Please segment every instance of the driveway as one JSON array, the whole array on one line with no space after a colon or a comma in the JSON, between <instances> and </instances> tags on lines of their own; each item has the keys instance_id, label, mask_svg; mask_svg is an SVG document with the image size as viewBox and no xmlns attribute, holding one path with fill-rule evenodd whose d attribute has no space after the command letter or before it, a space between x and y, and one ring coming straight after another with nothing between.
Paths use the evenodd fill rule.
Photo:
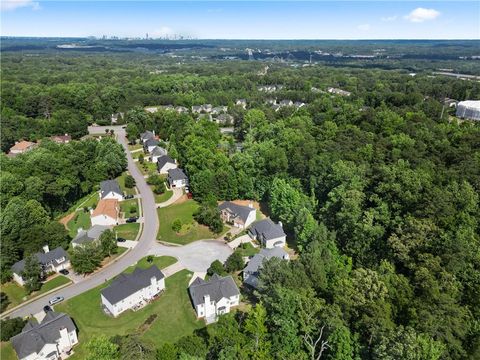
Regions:
<instances>
[{"instance_id":1,"label":"driveway","mask_svg":"<svg viewBox=\"0 0 480 360\"><path fill-rule=\"evenodd\" d=\"M183 188L173 188L173 193L171 197L166 201L161 203L158 203L156 204L158 208L166 207L174 203L183 196Z\"/></svg>"}]
</instances>

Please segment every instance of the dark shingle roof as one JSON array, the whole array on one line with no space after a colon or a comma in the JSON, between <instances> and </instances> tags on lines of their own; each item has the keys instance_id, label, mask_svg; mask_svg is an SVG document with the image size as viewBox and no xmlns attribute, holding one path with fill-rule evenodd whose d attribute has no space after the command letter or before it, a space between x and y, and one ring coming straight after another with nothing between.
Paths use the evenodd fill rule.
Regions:
<instances>
[{"instance_id":1,"label":"dark shingle roof","mask_svg":"<svg viewBox=\"0 0 480 360\"><path fill-rule=\"evenodd\" d=\"M101 291L101 294L113 305L151 284L151 278L155 276L157 280L164 278L164 274L159 270L157 266L153 265L149 268L145 269L135 268L132 274L122 274L118 276L112 281L111 285Z\"/></svg>"},{"instance_id":2,"label":"dark shingle roof","mask_svg":"<svg viewBox=\"0 0 480 360\"><path fill-rule=\"evenodd\" d=\"M221 204L217 207L220 211L225 210L230 212L234 217L238 217L244 221L245 223L251 211L253 211L256 209L245 206L239 205L229 201L226 201Z\"/></svg>"},{"instance_id":3,"label":"dark shingle roof","mask_svg":"<svg viewBox=\"0 0 480 360\"><path fill-rule=\"evenodd\" d=\"M154 139L154 135L153 132L147 130L147 131L141 134L140 136L142 140Z\"/></svg>"},{"instance_id":4,"label":"dark shingle roof","mask_svg":"<svg viewBox=\"0 0 480 360\"><path fill-rule=\"evenodd\" d=\"M154 156L162 156L167 154L167 152L164 148L157 146L151 151L151 155Z\"/></svg>"},{"instance_id":5,"label":"dark shingle roof","mask_svg":"<svg viewBox=\"0 0 480 360\"><path fill-rule=\"evenodd\" d=\"M173 181L176 180L188 179L188 178L181 168L176 168L174 169L169 169L168 172L168 178Z\"/></svg>"},{"instance_id":6,"label":"dark shingle roof","mask_svg":"<svg viewBox=\"0 0 480 360\"><path fill-rule=\"evenodd\" d=\"M261 239L267 240L274 239L279 237L286 236L281 225L280 224L276 224L270 219L269 218L254 222L249 229L249 231Z\"/></svg>"},{"instance_id":7,"label":"dark shingle roof","mask_svg":"<svg viewBox=\"0 0 480 360\"><path fill-rule=\"evenodd\" d=\"M60 247L55 248L57 249L52 250L47 253L39 252L35 254L40 264L44 266L49 264L53 262L55 266L60 264L68 260L68 256L65 250ZM19 261L12 266L12 271L17 274L21 274L24 268L25 264L25 259L21 259L23 260ZM61 258L65 258L65 260L61 262L56 261Z\"/></svg>"},{"instance_id":8,"label":"dark shingle roof","mask_svg":"<svg viewBox=\"0 0 480 360\"><path fill-rule=\"evenodd\" d=\"M166 155L159 157L157 161L157 168L160 170L165 164L170 163L175 164L175 160L173 160L170 156Z\"/></svg>"},{"instance_id":9,"label":"dark shingle roof","mask_svg":"<svg viewBox=\"0 0 480 360\"><path fill-rule=\"evenodd\" d=\"M78 244L82 244L88 242L94 241L94 240L98 239L103 232L109 228L106 226L98 225L94 225L93 227L87 230L84 230L80 231L72 241L72 243Z\"/></svg>"},{"instance_id":10,"label":"dark shingle roof","mask_svg":"<svg viewBox=\"0 0 480 360\"><path fill-rule=\"evenodd\" d=\"M153 138L151 139L147 139L149 140L145 141L144 145L145 147L156 146L159 144L159 141Z\"/></svg>"},{"instance_id":11,"label":"dark shingle roof","mask_svg":"<svg viewBox=\"0 0 480 360\"><path fill-rule=\"evenodd\" d=\"M232 296L239 295L240 293L232 277L231 276L221 277L216 274L214 274L209 281L205 281L198 278L190 285L189 290L190 295L193 303L195 307L199 304L204 303L204 296L209 294L211 301L217 302L223 298L228 298Z\"/></svg>"},{"instance_id":12,"label":"dark shingle roof","mask_svg":"<svg viewBox=\"0 0 480 360\"><path fill-rule=\"evenodd\" d=\"M117 181L115 180L108 180L100 182L100 186L101 198L103 198L108 194L111 192L117 193L118 194L123 195L123 193Z\"/></svg>"},{"instance_id":13,"label":"dark shingle roof","mask_svg":"<svg viewBox=\"0 0 480 360\"><path fill-rule=\"evenodd\" d=\"M18 334L10 339L11 342L19 358L21 359L33 353L37 353L47 344L55 344L60 337L59 329L66 328L70 332L76 329L72 320L67 314L49 311L40 324L35 324L29 321L20 334Z\"/></svg>"},{"instance_id":14,"label":"dark shingle roof","mask_svg":"<svg viewBox=\"0 0 480 360\"><path fill-rule=\"evenodd\" d=\"M251 259L247 265L244 269L244 271L252 273L257 271L261 268L264 261L275 257L280 259L284 259L287 254L286 251L278 247L270 249L263 249Z\"/></svg>"}]
</instances>

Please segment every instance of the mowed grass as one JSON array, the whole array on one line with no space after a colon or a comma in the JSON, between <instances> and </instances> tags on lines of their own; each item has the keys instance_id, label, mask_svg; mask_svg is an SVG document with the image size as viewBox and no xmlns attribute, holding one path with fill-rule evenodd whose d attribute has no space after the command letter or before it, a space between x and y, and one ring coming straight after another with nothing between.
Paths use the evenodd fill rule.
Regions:
<instances>
[{"instance_id":1,"label":"mowed grass","mask_svg":"<svg viewBox=\"0 0 480 360\"><path fill-rule=\"evenodd\" d=\"M89 212L85 212L82 210L76 212L73 218L67 224L67 228L68 226L70 236L73 238L77 235L79 227L85 230L90 228L91 226L90 214Z\"/></svg>"},{"instance_id":2,"label":"mowed grass","mask_svg":"<svg viewBox=\"0 0 480 360\"><path fill-rule=\"evenodd\" d=\"M147 155L143 155L145 156L144 164L140 164L140 162L136 162L136 164L139 169L143 175L157 174L157 164L155 163L150 162Z\"/></svg>"},{"instance_id":3,"label":"mowed grass","mask_svg":"<svg viewBox=\"0 0 480 360\"><path fill-rule=\"evenodd\" d=\"M128 148L131 151L141 149L143 149L143 145L141 144L136 144L132 145L130 144L129 143Z\"/></svg>"},{"instance_id":4,"label":"mowed grass","mask_svg":"<svg viewBox=\"0 0 480 360\"><path fill-rule=\"evenodd\" d=\"M121 189L124 193L124 194L131 195L136 195L135 188L127 188L125 185L125 177L127 176L127 172L125 172L115 180L119 181L118 182Z\"/></svg>"},{"instance_id":5,"label":"mowed grass","mask_svg":"<svg viewBox=\"0 0 480 360\"><path fill-rule=\"evenodd\" d=\"M161 194L158 195L154 193L155 199L156 204L164 202L170 199L173 195L173 191L172 190L168 190ZM153 192L153 188L152 186L152 190Z\"/></svg>"},{"instance_id":6,"label":"mowed grass","mask_svg":"<svg viewBox=\"0 0 480 360\"><path fill-rule=\"evenodd\" d=\"M154 257L152 262L148 262L147 257L145 257L138 261L136 265L130 267L125 270L126 273L131 273L137 267L142 269L146 269L153 265L156 265L159 269L163 269L177 262L177 260L175 257L167 256L156 256L158 257Z\"/></svg>"},{"instance_id":7,"label":"mowed grass","mask_svg":"<svg viewBox=\"0 0 480 360\"><path fill-rule=\"evenodd\" d=\"M18 358L10 342L1 342L0 345L0 359L3 360L17 360Z\"/></svg>"},{"instance_id":8,"label":"mowed grass","mask_svg":"<svg viewBox=\"0 0 480 360\"><path fill-rule=\"evenodd\" d=\"M139 231L140 225L139 223L128 223L126 224L122 224L114 227L114 231L116 231L119 238L123 238L129 240L135 240L137 235Z\"/></svg>"},{"instance_id":9,"label":"mowed grass","mask_svg":"<svg viewBox=\"0 0 480 360\"><path fill-rule=\"evenodd\" d=\"M85 346L91 338L100 335L104 335L108 337L133 333L138 333L142 325L150 315L156 314L157 318L145 332L140 334L144 339L151 342L157 347L166 342L174 342L183 336L191 334L195 330L204 326L203 321L197 320L187 292L188 283L192 275L189 271L183 270L166 279L166 290L157 300L138 311L126 311L116 318L109 317L103 311L101 307L100 292L104 287L108 286L109 282L82 294L56 306L55 310L69 314L77 324L80 344L74 348L75 354L69 359L85 359L87 354Z\"/></svg>"},{"instance_id":10,"label":"mowed grass","mask_svg":"<svg viewBox=\"0 0 480 360\"><path fill-rule=\"evenodd\" d=\"M174 204L164 208L157 209L160 225L157 239L162 241L179 244L187 244L194 241L204 239L210 239L218 236L214 234L207 227L199 224L194 220L193 215L200 205L194 200L188 200L179 204ZM178 235L172 228L172 223L178 218L182 223L182 229Z\"/></svg>"},{"instance_id":11,"label":"mowed grass","mask_svg":"<svg viewBox=\"0 0 480 360\"><path fill-rule=\"evenodd\" d=\"M128 217L138 216L138 203L137 199L131 199L124 201L120 202L120 205L121 211L124 215L124 218L130 218Z\"/></svg>"},{"instance_id":12,"label":"mowed grass","mask_svg":"<svg viewBox=\"0 0 480 360\"><path fill-rule=\"evenodd\" d=\"M7 310L16 306L29 299L39 295L43 294L60 286L69 283L70 281L68 278L62 275L59 275L54 278L44 283L39 291L33 293L28 295L23 287L12 281L3 285L2 286L2 292L6 293L10 302L9 307L8 305Z\"/></svg>"}]
</instances>

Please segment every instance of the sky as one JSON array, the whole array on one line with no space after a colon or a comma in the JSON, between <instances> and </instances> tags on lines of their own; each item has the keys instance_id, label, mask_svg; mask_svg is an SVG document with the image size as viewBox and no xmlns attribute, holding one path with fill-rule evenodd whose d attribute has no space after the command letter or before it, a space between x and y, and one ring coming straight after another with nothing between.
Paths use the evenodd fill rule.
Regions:
<instances>
[{"instance_id":1,"label":"sky","mask_svg":"<svg viewBox=\"0 0 480 360\"><path fill-rule=\"evenodd\" d=\"M1 36L71 37L99 36L144 37L148 33L151 38L169 36L176 34L201 39L480 39L480 1L305 1L120 1L67 1L1 0Z\"/></svg>"}]
</instances>

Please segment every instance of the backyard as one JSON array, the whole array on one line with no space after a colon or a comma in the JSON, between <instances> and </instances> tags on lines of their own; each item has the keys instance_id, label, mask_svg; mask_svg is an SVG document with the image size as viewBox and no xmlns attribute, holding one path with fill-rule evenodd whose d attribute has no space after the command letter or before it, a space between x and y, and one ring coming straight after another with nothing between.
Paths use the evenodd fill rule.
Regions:
<instances>
[{"instance_id":1,"label":"backyard","mask_svg":"<svg viewBox=\"0 0 480 360\"><path fill-rule=\"evenodd\" d=\"M127 172L124 172L122 175L117 178L117 180L119 184L120 187L124 193L124 194L131 195L136 195L135 188L127 188L125 185L125 177L127 176Z\"/></svg>"},{"instance_id":2,"label":"backyard","mask_svg":"<svg viewBox=\"0 0 480 360\"><path fill-rule=\"evenodd\" d=\"M156 348L165 342L174 342L183 336L191 334L196 329L203 327L204 323L196 319L194 311L191 305L187 289L189 281L192 275L189 271L183 270L166 279L166 291L156 300L142 309L135 312L127 311L116 318L109 317L102 311L100 299L100 291L110 283L99 286L61 304L56 306L55 310L67 313L73 318L78 327L80 344L74 348L75 354L70 358L73 360L86 358L85 345L92 337L102 334L107 336L122 335L130 333L140 333L145 340L154 343ZM158 315L153 323L145 328L144 323L153 314ZM156 260L162 262L165 260Z\"/></svg>"},{"instance_id":3,"label":"backyard","mask_svg":"<svg viewBox=\"0 0 480 360\"><path fill-rule=\"evenodd\" d=\"M12 308L29 299L47 292L62 285L67 284L71 281L68 278L62 275L58 275L43 284L40 290L29 295L28 296L23 287L12 281L2 285L2 292L6 293L10 302L9 307L8 305L7 310Z\"/></svg>"},{"instance_id":4,"label":"backyard","mask_svg":"<svg viewBox=\"0 0 480 360\"><path fill-rule=\"evenodd\" d=\"M160 226L157 238L158 240L173 243L184 245L197 240L215 238L219 236L213 233L205 226L199 224L194 220L193 215L200 205L195 200L188 200L179 204L174 204L164 208L157 209L161 226ZM173 222L177 219L181 221L182 226L178 233L173 230L172 227Z\"/></svg>"},{"instance_id":5,"label":"backyard","mask_svg":"<svg viewBox=\"0 0 480 360\"><path fill-rule=\"evenodd\" d=\"M67 227L69 231L69 235L73 238L77 235L79 227L85 230L90 228L91 226L90 213L82 210L78 210L80 211L76 211L72 219L67 223Z\"/></svg>"},{"instance_id":6,"label":"backyard","mask_svg":"<svg viewBox=\"0 0 480 360\"><path fill-rule=\"evenodd\" d=\"M114 232L115 230L119 238L123 238L127 240L135 240L138 233L140 227L140 223L128 223L124 224L118 225L113 228Z\"/></svg>"}]
</instances>

